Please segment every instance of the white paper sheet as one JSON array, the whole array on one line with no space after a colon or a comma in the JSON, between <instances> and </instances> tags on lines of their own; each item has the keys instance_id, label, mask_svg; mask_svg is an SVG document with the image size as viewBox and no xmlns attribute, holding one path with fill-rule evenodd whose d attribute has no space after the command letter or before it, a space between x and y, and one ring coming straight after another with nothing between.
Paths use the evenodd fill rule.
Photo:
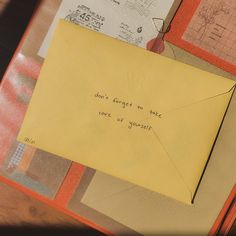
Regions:
<instances>
[{"instance_id":1,"label":"white paper sheet","mask_svg":"<svg viewBox=\"0 0 236 236\"><path fill-rule=\"evenodd\" d=\"M50 28L38 53L41 57L45 58L46 56L50 41L59 19L65 19L91 29L138 46L146 49L148 42L157 37L160 32L162 32L164 22L171 8L175 1L173 0L98 0L63 0Z\"/></svg>"}]
</instances>

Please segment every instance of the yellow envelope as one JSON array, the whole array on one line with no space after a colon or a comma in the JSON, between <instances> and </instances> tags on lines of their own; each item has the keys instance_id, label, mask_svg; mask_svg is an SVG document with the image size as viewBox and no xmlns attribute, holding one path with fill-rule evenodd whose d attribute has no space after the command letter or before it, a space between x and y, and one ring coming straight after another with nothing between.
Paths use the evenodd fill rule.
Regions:
<instances>
[{"instance_id":1,"label":"yellow envelope","mask_svg":"<svg viewBox=\"0 0 236 236\"><path fill-rule=\"evenodd\" d=\"M61 21L58 26L28 110L17 140L66 158L171 197L183 202L191 204L194 195L216 138L234 90L235 83L222 77L214 75L122 42L63 21Z\"/></svg>"}]
</instances>

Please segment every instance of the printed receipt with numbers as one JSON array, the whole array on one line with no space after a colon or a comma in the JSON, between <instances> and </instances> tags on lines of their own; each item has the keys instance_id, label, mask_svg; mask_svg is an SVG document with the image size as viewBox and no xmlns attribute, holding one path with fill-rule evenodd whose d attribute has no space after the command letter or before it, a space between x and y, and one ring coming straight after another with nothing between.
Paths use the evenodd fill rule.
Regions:
<instances>
[{"instance_id":1,"label":"printed receipt with numbers","mask_svg":"<svg viewBox=\"0 0 236 236\"><path fill-rule=\"evenodd\" d=\"M175 0L99 0L63 0L50 28L39 51L39 55L44 58L46 55L50 41L59 19L65 19L74 23L105 34L132 44L145 48L147 47L148 42L157 37L162 30L164 22L169 13L171 8Z\"/></svg>"}]
</instances>

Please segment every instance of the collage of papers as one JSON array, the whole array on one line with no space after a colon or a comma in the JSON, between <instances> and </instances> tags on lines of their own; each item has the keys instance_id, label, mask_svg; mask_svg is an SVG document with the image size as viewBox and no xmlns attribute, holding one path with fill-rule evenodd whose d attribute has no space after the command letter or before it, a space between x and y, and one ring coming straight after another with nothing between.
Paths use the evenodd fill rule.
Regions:
<instances>
[{"instance_id":1,"label":"collage of papers","mask_svg":"<svg viewBox=\"0 0 236 236\"><path fill-rule=\"evenodd\" d=\"M53 206L58 207L68 214L108 235L160 235L164 233L186 235L193 233L205 235L221 232L219 225L225 225L219 220L225 216L219 215L231 191L236 183L235 167L236 163L234 142L236 134L233 128L236 124L236 99L234 94L236 77L236 5L234 0L140 0L45 0L41 4L24 37L23 42L11 64L0 87L0 181L13 181L22 190Z\"/></svg>"}]
</instances>

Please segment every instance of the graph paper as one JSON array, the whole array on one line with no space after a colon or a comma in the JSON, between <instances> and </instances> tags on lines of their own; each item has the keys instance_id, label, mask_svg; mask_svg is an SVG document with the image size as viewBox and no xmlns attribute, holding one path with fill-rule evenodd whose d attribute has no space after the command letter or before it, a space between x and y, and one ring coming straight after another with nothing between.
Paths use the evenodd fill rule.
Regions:
<instances>
[{"instance_id":1,"label":"graph paper","mask_svg":"<svg viewBox=\"0 0 236 236\"><path fill-rule=\"evenodd\" d=\"M236 0L202 0L182 37L186 41L224 60L233 65L236 65Z\"/></svg>"}]
</instances>

